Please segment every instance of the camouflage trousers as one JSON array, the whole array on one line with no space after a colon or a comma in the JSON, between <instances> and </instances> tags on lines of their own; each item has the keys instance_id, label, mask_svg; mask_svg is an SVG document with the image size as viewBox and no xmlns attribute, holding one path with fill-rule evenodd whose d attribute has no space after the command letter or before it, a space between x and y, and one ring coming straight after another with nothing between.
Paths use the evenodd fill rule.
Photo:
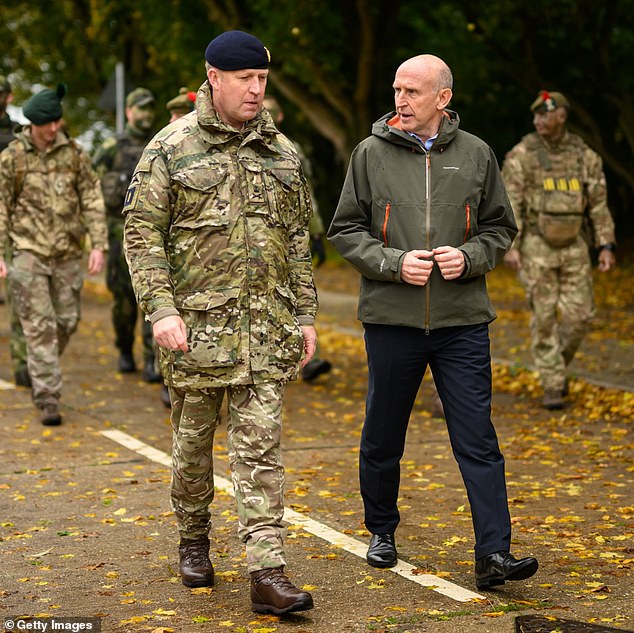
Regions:
<instances>
[{"instance_id":1,"label":"camouflage trousers","mask_svg":"<svg viewBox=\"0 0 634 633\"><path fill-rule=\"evenodd\" d=\"M531 346L533 358L544 390L562 391L564 385L566 368L572 361L585 335L589 331L594 314L591 263L586 243L579 239L569 247L555 248L546 244L540 236L528 234L524 237L521 249L522 267L520 273L520 278L525 288L531 312Z\"/></svg>"},{"instance_id":2,"label":"camouflage trousers","mask_svg":"<svg viewBox=\"0 0 634 633\"><path fill-rule=\"evenodd\" d=\"M139 312L123 248L123 221L118 218L107 217L109 250L107 259L106 284L113 297L112 316L112 322L115 335L115 345L123 353L132 353L135 336L135 330ZM143 356L145 361L154 359L153 337L151 324L142 317L142 328Z\"/></svg>"},{"instance_id":3,"label":"camouflage trousers","mask_svg":"<svg viewBox=\"0 0 634 633\"><path fill-rule=\"evenodd\" d=\"M27 365L32 384L32 396L34 404L41 408L45 403L59 400L61 394L62 378L59 359L78 324L80 316L80 292L83 282L81 259L65 260L39 257L27 251L15 252L9 271L9 277L12 302L23 329L27 348Z\"/></svg>"},{"instance_id":4,"label":"camouflage trousers","mask_svg":"<svg viewBox=\"0 0 634 633\"><path fill-rule=\"evenodd\" d=\"M237 504L239 537L245 545L249 572L261 569L286 565L283 544L286 531L282 522L284 511L283 491L284 473L280 451L282 404L285 383L275 382L256 385L241 385L193 390L170 387L173 436L171 503L176 516L181 537L191 539L206 535L210 526L210 505L214 497L213 452L214 434L220 420L220 409L226 391L228 401L228 449L232 480Z\"/></svg>"},{"instance_id":5,"label":"camouflage trousers","mask_svg":"<svg viewBox=\"0 0 634 633\"><path fill-rule=\"evenodd\" d=\"M14 374L27 368L27 353L26 342L20 321L12 305L10 297L11 293L8 280L7 281L7 295L6 299L9 318L10 333L9 342L12 367ZM5 262L10 265L12 258L10 249L7 248L5 254Z\"/></svg>"}]
</instances>

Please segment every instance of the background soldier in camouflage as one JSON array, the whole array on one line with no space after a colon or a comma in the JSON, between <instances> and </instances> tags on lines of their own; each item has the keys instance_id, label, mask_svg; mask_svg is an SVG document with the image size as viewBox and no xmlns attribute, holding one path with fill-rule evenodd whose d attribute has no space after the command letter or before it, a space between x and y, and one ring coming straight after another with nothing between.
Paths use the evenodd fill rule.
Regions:
<instances>
[{"instance_id":1,"label":"background soldier in camouflage","mask_svg":"<svg viewBox=\"0 0 634 633\"><path fill-rule=\"evenodd\" d=\"M10 296L7 292L7 297L10 328L10 353L15 383L18 386L30 387L31 383L27 367L27 356L26 343L20 322L10 303ZM11 85L6 76L0 74L0 152L4 150L14 138L18 124L11 120L7 112L7 107L13 98ZM5 250L5 261L10 265L11 257L10 249ZM0 293L0 305L6 299Z\"/></svg>"},{"instance_id":2,"label":"background soldier in camouflage","mask_svg":"<svg viewBox=\"0 0 634 633\"><path fill-rule=\"evenodd\" d=\"M149 90L139 87L130 92L126 98L126 128L122 134L106 139L94 155L93 164L101 180L103 194L106 207L109 249L106 273L107 285L113 297L112 318L116 345L120 353L118 368L121 373L128 373L136 371L133 349L138 312L136 300L123 250L123 218L121 213L127 188L141 154L150 137L155 116L154 97ZM150 323L142 319L143 360L143 378L148 382L161 382L161 377L155 367L155 356Z\"/></svg>"},{"instance_id":3,"label":"background soldier in camouflage","mask_svg":"<svg viewBox=\"0 0 634 633\"><path fill-rule=\"evenodd\" d=\"M28 369L32 382L33 403L41 410L41 422L46 425L60 425L59 403L62 381L59 359L80 318L79 295L83 280L81 268L85 234L88 229L92 247L88 261L88 272L95 275L103 268L106 237L104 206L97 177L91 167L89 157L61 131L62 106L61 101L67 89L61 83L55 91L45 89L27 101L23 107L24 114L33 123L23 129L0 156L0 253L8 244L13 257L9 271L5 260L0 258L0 278L8 274L13 304L21 322L27 342Z\"/></svg>"},{"instance_id":4,"label":"background soldier in camouflage","mask_svg":"<svg viewBox=\"0 0 634 633\"><path fill-rule=\"evenodd\" d=\"M125 250L139 304L151 320L156 341L161 347L162 371L172 399L173 452L172 503L180 531L180 574L186 587L213 585L214 573L209 557L209 507L214 495L212 448L223 396L227 394L230 463L238 507L239 534L246 547L253 610L278 614L312 608L312 595L295 587L284 573L283 470L280 453L281 409L285 382L297 376L303 351L305 365L315 352L316 334L313 325L317 307L309 244L310 197L294 145L278 131L262 104L268 73L269 53L256 37L240 31L229 31L212 40L205 51L207 79L197 93L196 110L168 125L147 145L130 186L125 205Z\"/></svg>"},{"instance_id":5,"label":"background soldier in camouflage","mask_svg":"<svg viewBox=\"0 0 634 633\"><path fill-rule=\"evenodd\" d=\"M513 247L505 257L505 262L520 273L532 313L531 322L531 348L544 391L543 406L549 409L562 409L567 389L566 371L590 326L594 312L590 253L582 229L585 217L590 219L594 243L599 246L598 269L604 273L615 265L615 246L614 225L607 204L606 182L600 157L586 145L580 137L567 131L566 122L570 105L562 93L543 91L531 106L536 132L527 135L507 155L503 169L503 175L519 228Z\"/></svg>"},{"instance_id":6,"label":"background soldier in camouflage","mask_svg":"<svg viewBox=\"0 0 634 633\"><path fill-rule=\"evenodd\" d=\"M170 114L169 124L170 123L185 115L193 111L196 97L196 93L188 90L186 87L181 87L178 95L169 100L166 104L166 108Z\"/></svg>"}]
</instances>

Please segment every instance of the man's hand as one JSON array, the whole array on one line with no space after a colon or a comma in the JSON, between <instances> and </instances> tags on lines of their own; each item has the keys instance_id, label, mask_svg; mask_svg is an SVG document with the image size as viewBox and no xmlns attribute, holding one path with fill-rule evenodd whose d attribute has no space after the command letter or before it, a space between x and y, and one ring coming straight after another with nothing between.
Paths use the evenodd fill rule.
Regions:
<instances>
[{"instance_id":1,"label":"man's hand","mask_svg":"<svg viewBox=\"0 0 634 633\"><path fill-rule=\"evenodd\" d=\"M447 246L441 246L433 249L434 260L439 267L442 277L446 280L452 280L457 279L461 276L465 269L465 257L463 252L455 247Z\"/></svg>"},{"instance_id":2,"label":"man's hand","mask_svg":"<svg viewBox=\"0 0 634 633\"><path fill-rule=\"evenodd\" d=\"M0 257L0 278L5 278L7 275L8 269L7 271L7 266L3 258Z\"/></svg>"},{"instance_id":3,"label":"man's hand","mask_svg":"<svg viewBox=\"0 0 634 633\"><path fill-rule=\"evenodd\" d=\"M616 265L616 259L614 254L610 249L604 248L600 250L598 257L598 268L600 272L607 272Z\"/></svg>"},{"instance_id":4,"label":"man's hand","mask_svg":"<svg viewBox=\"0 0 634 633\"><path fill-rule=\"evenodd\" d=\"M510 249L504 256L504 262L507 266L513 270L517 271L521 269L521 258L520 253L518 249Z\"/></svg>"},{"instance_id":5,"label":"man's hand","mask_svg":"<svg viewBox=\"0 0 634 633\"><path fill-rule=\"evenodd\" d=\"M89 275L94 275L100 273L103 269L105 258L103 251L98 249L94 249L90 251L88 262L88 271Z\"/></svg>"},{"instance_id":6,"label":"man's hand","mask_svg":"<svg viewBox=\"0 0 634 633\"><path fill-rule=\"evenodd\" d=\"M176 315L163 318L153 324L153 335L156 342L162 347L171 350L180 350L184 352L188 351L186 327L181 317Z\"/></svg>"},{"instance_id":7,"label":"man's hand","mask_svg":"<svg viewBox=\"0 0 634 633\"><path fill-rule=\"evenodd\" d=\"M315 353L317 342L317 334L314 326L308 326L302 325L301 328L304 339L304 352L305 354L300 366L303 367L311 360Z\"/></svg>"},{"instance_id":8,"label":"man's hand","mask_svg":"<svg viewBox=\"0 0 634 633\"><path fill-rule=\"evenodd\" d=\"M405 282L414 285L424 286L427 282L431 273L434 263L432 259L433 251L425 250L413 250L406 253L403 259L401 269L401 279Z\"/></svg>"}]
</instances>

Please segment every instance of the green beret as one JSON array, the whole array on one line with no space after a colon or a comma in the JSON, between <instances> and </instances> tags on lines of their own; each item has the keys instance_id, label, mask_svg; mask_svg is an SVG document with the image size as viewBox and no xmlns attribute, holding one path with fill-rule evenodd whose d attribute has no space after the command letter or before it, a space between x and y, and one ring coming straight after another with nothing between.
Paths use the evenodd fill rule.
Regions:
<instances>
[{"instance_id":1,"label":"green beret","mask_svg":"<svg viewBox=\"0 0 634 633\"><path fill-rule=\"evenodd\" d=\"M196 93L188 90L186 87L181 87L178 95L167 102L166 105L167 110L171 112L184 113L189 113L194 109L194 105L196 98Z\"/></svg>"},{"instance_id":2,"label":"green beret","mask_svg":"<svg viewBox=\"0 0 634 633\"><path fill-rule=\"evenodd\" d=\"M563 107L569 110L571 105L563 94L559 92L549 92L544 90L539 93L537 98L530 107L531 112L549 112L554 110L559 107Z\"/></svg>"},{"instance_id":3,"label":"green beret","mask_svg":"<svg viewBox=\"0 0 634 633\"><path fill-rule=\"evenodd\" d=\"M129 93L126 98L126 107L140 106L141 107L152 103L153 104L155 100L154 96L151 91L145 88L141 87L137 87Z\"/></svg>"},{"instance_id":4,"label":"green beret","mask_svg":"<svg viewBox=\"0 0 634 633\"><path fill-rule=\"evenodd\" d=\"M248 33L237 30L233 30L222 33L211 41L208 45L205 52L205 59L212 66L221 70L264 69L268 68L270 57L269 51L258 38Z\"/></svg>"},{"instance_id":5,"label":"green beret","mask_svg":"<svg viewBox=\"0 0 634 633\"><path fill-rule=\"evenodd\" d=\"M50 122L58 120L62 118L63 113L61 101L67 92L66 85L59 83L55 91L49 89L45 89L28 99L25 103L22 108L24 116L36 125L44 125Z\"/></svg>"},{"instance_id":6,"label":"green beret","mask_svg":"<svg viewBox=\"0 0 634 633\"><path fill-rule=\"evenodd\" d=\"M4 93L6 94L11 93L12 89L12 88L7 76L5 75L0 74L0 93Z\"/></svg>"}]
</instances>

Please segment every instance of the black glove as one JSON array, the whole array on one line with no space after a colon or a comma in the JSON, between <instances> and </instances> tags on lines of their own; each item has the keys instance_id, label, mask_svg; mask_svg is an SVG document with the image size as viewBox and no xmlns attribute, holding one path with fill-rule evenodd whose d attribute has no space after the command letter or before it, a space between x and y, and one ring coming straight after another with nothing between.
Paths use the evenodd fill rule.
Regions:
<instances>
[{"instance_id":1,"label":"black glove","mask_svg":"<svg viewBox=\"0 0 634 633\"><path fill-rule=\"evenodd\" d=\"M310 246L311 252L312 257L316 259L316 267L320 266L326 261L326 257L325 244L324 239L322 235L317 235L312 237Z\"/></svg>"}]
</instances>

